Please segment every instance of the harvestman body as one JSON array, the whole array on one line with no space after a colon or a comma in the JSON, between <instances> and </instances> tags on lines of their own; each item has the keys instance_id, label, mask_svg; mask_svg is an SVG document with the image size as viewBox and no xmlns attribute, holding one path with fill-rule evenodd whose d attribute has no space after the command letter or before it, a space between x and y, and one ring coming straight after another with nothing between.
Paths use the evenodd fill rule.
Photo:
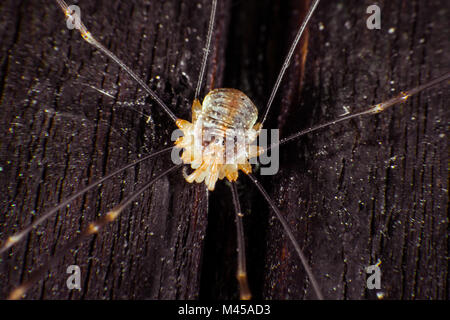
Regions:
<instances>
[{"instance_id":1,"label":"harvestman body","mask_svg":"<svg viewBox=\"0 0 450 320\"><path fill-rule=\"evenodd\" d=\"M97 41L82 23L79 29L82 36L86 41L104 53L115 62L140 84L143 89L156 101L183 132L184 136L176 141L177 146L184 149L182 159L185 164L189 164L194 171L185 177L188 182L205 183L209 190L213 190L218 179L226 179L233 183L231 188L235 207L238 233L238 271L237 275L240 285L241 299L247 299L251 297L247 282L242 217L235 184L240 170L247 174L264 196L276 214L296 250L309 277L318 298L322 299L322 294L299 246L287 223L268 195L252 174L252 168L248 161L271 148L255 148L243 154L239 162L223 164L222 159L224 155L223 144L228 129L243 129L246 133L248 142L255 140L261 130L281 81L300 37L319 1L314 1L305 19L287 56L270 97L261 121L257 122L258 117L256 108L248 97L243 93L235 89L215 89L208 94L201 105L198 98L210 44L217 1L213 1L206 49L195 97L192 108L192 122L178 119L148 86L130 69L112 53ZM305 134L339 122L348 120L359 116L379 113L396 104L406 101L408 97L448 79L450 75L446 74L426 84L402 93L387 101L376 105L365 111L349 115L299 132L282 140L280 145ZM123 210L140 194L161 177L181 166L175 166L157 176L135 193L100 219L94 222L76 239L66 246L72 247L86 237L98 232L104 225L115 220ZM172 149L168 148L144 158L114 172L97 181L65 201L38 219L29 227L9 238L0 250L2 252L9 248L20 240L36 226L76 197L121 171L149 158L157 156ZM18 288L11 294L11 298L18 298L22 296L33 282L42 275L42 271L36 273L31 279ZM195 129L198 127L212 129L216 132L213 140L199 144L191 143L205 136L203 131ZM64 1L58 0L59 4L68 18L77 18ZM195 156L200 147L202 156L199 160Z\"/></svg>"}]
</instances>

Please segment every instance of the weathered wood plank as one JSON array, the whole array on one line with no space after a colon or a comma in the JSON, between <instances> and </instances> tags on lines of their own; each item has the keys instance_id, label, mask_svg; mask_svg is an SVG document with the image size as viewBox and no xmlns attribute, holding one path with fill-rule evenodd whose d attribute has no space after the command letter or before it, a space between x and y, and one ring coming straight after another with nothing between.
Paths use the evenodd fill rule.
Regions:
<instances>
[{"instance_id":1,"label":"weathered wood plank","mask_svg":"<svg viewBox=\"0 0 450 320\"><path fill-rule=\"evenodd\" d=\"M328 299L374 299L376 293L365 289L366 276L362 268L381 260L383 294L390 299L448 299L447 232L447 140L445 136L448 90L441 86L412 99L409 103L372 118L357 120L312 134L281 149L279 174L261 179L275 201L287 215ZM65 27L61 11L53 4L6 1L0 7L0 25L1 154L1 195L0 238L31 222L33 210L38 214L81 187L142 154L158 150L170 144L171 122L149 98L143 107L135 101L144 96L131 79ZM160 181L113 225L66 257L28 293L27 298L148 299L237 298L233 212L228 188L220 185L208 201L203 186L187 185L179 173ZM367 2L321 2L311 25L305 74L300 92L302 62L299 54L289 70L267 124L272 128L281 126L281 136L343 114L347 105L355 111L444 73L448 63L447 9L440 1L382 2L382 30L375 31L365 28ZM83 19L92 32L148 82L179 116L189 118L209 13L209 0L198 5L192 1L80 2ZM212 57L208 65L208 87L231 86L246 92L262 110L301 15L301 2L269 1L219 2ZM141 165L79 200L2 259L0 270L1 297L17 284L83 226L115 204L170 163L169 157ZM241 199L246 210L250 285L255 297L278 299L314 298L300 263L266 205L245 177L241 177ZM70 292L65 286L67 265L80 264L83 276L82 290ZM100 94L89 86L108 91L116 100ZM149 121L134 109L153 115Z\"/></svg>"}]
</instances>

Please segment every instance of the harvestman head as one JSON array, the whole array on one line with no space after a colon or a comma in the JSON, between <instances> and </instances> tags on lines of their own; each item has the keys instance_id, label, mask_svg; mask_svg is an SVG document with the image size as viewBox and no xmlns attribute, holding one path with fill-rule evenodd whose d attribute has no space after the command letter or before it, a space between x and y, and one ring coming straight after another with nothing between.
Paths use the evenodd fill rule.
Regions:
<instances>
[{"instance_id":1,"label":"harvestman head","mask_svg":"<svg viewBox=\"0 0 450 320\"><path fill-rule=\"evenodd\" d=\"M192 107L192 122L177 118L164 102L154 93L142 79L114 54L97 41L81 21L79 16L62 0L56 0L68 20L77 22L77 27L83 39L114 61L136 81L154 100L174 122L184 135L175 142L176 147L184 150L181 157L183 163L191 166L194 171L190 175L184 174L187 182L205 183L209 190L213 191L217 181L225 178L229 181L236 214L238 257L237 278L239 282L241 299L251 299L251 294L247 279L243 224L241 211L236 184L239 170L246 174L265 198L277 217L295 249L310 280L318 300L324 298L304 255L287 222L268 194L253 174L249 160L273 148L286 143L306 134L353 118L380 113L392 106L406 101L409 97L450 78L449 72L427 83L402 93L386 101L370 107L365 111L352 114L301 131L283 139L279 143L264 147L254 147L250 145L259 135L270 110L273 101L299 41L314 11L319 4L319 0L314 0L296 35L283 64L259 122L257 108L247 96L239 90L226 88L216 89L207 94L202 104L199 99L213 31L217 0L213 0L206 44ZM45 267L37 271L24 283L12 291L10 298L14 299L21 298L30 286L41 277L46 270L71 248L78 244L86 238L98 232L107 224L113 221L143 192L162 177L184 165L178 164L162 172L145 184L136 192L127 198L101 218L93 222L55 255ZM26 228L8 238L0 248L0 255L26 236L36 227L76 198L121 172L144 161L172 151L174 147L170 147L149 155L107 175L64 200L52 209L42 215ZM234 145L233 148L240 150L231 161L224 161L227 152L225 145L228 135L243 138L243 145Z\"/></svg>"}]
</instances>

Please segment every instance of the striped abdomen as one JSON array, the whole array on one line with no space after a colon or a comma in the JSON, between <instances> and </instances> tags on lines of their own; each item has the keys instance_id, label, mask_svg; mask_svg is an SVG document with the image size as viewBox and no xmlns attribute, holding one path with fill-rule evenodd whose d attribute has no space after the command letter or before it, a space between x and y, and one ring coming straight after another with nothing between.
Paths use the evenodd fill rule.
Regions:
<instances>
[{"instance_id":1,"label":"striped abdomen","mask_svg":"<svg viewBox=\"0 0 450 320\"><path fill-rule=\"evenodd\" d=\"M177 120L177 125L183 132L184 136L179 138L175 143L179 148L183 148L182 159L184 163L189 164L195 171L185 178L189 182L205 182L209 190L213 190L218 179L226 178L231 181L236 181L239 169L247 173L251 172L251 166L248 160L258 155L258 148L250 145L258 137L260 125L256 124L258 115L256 106L252 102L244 93L235 89L222 88L212 90L205 98L202 106L197 99L193 104L192 111L192 123L181 119Z\"/></svg>"},{"instance_id":2,"label":"striped abdomen","mask_svg":"<svg viewBox=\"0 0 450 320\"><path fill-rule=\"evenodd\" d=\"M257 109L253 103L245 94L238 90L226 88L212 90L205 98L202 105L201 116L198 120L202 121L205 128L210 129L229 129L248 130L252 128L256 121L258 116Z\"/></svg>"}]
</instances>

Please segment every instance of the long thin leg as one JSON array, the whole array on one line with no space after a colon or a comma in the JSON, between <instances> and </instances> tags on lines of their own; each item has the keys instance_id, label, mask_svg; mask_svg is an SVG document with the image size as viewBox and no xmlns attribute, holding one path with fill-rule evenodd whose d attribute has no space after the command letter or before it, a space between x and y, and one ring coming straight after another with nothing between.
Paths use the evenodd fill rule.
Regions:
<instances>
[{"instance_id":1,"label":"long thin leg","mask_svg":"<svg viewBox=\"0 0 450 320\"><path fill-rule=\"evenodd\" d=\"M290 61L305 29L312 15L316 8L319 3L319 0L314 0L308 11L308 12L297 33L295 38L288 52L273 88L265 109L262 119L261 124L261 128L264 123L270 110L272 104L276 94L280 86L283 77L290 63Z\"/></svg>"},{"instance_id":2,"label":"long thin leg","mask_svg":"<svg viewBox=\"0 0 450 320\"><path fill-rule=\"evenodd\" d=\"M429 82L406 91L402 92L396 96L384 102L371 106L367 110L348 115L325 123L314 126L304 130L298 132L280 140L280 142L272 145L265 149L264 151L270 150L272 148L284 144L304 135L327 127L345 121L362 116L367 115L372 115L380 113L393 106L397 104L406 102L408 98L424 90L434 86L442 82L450 79L450 72L448 72L439 77L434 79Z\"/></svg>"},{"instance_id":3,"label":"long thin leg","mask_svg":"<svg viewBox=\"0 0 450 320\"><path fill-rule=\"evenodd\" d=\"M251 293L248 285L248 281L246 267L245 239L244 235L243 218L243 214L242 214L237 190L236 183L231 183L230 186L236 215L235 219L237 231L237 259L238 257L237 273L236 275L239 283L240 291L240 300L251 300Z\"/></svg>"},{"instance_id":4,"label":"long thin leg","mask_svg":"<svg viewBox=\"0 0 450 320\"><path fill-rule=\"evenodd\" d=\"M17 233L11 236L4 242L0 248L0 255L2 254L11 247L20 241L34 229L39 225L50 217L54 214L59 210L66 207L72 201L84 194L93 188L99 185L108 180L114 176L127 169L135 166L141 162L150 159L167 152L173 149L173 147L169 147L154 153L146 156L127 165L105 176L100 179L95 181L71 196L65 199L57 205L48 211L43 214L37 219L32 223L24 229Z\"/></svg>"},{"instance_id":5,"label":"long thin leg","mask_svg":"<svg viewBox=\"0 0 450 320\"><path fill-rule=\"evenodd\" d=\"M203 55L201 67L195 93L195 97L194 99L198 100L199 97L205 71L209 53L213 30L217 5L217 0L213 0L212 5L209 22L207 36L206 44Z\"/></svg>"},{"instance_id":6,"label":"long thin leg","mask_svg":"<svg viewBox=\"0 0 450 320\"><path fill-rule=\"evenodd\" d=\"M273 202L268 194L256 178L250 173L248 176L259 190L275 213L278 219L282 225L287 235L294 247L311 282L316 295L319 300L323 300L323 296L321 292L320 288L313 274L305 256L299 245L286 220Z\"/></svg>"},{"instance_id":7,"label":"long thin leg","mask_svg":"<svg viewBox=\"0 0 450 320\"><path fill-rule=\"evenodd\" d=\"M62 0L56 0L56 1L63 11L67 18L71 18L75 21L79 21L80 25L79 27L79 31L83 39L110 58L119 65L119 67L128 73L149 95L158 103L174 122L176 122L177 118L175 115L168 107L146 83L133 71L121 60L113 53L96 40L81 21L81 19L77 13L70 10L68 5Z\"/></svg>"},{"instance_id":8,"label":"long thin leg","mask_svg":"<svg viewBox=\"0 0 450 320\"><path fill-rule=\"evenodd\" d=\"M105 215L93 222L74 239L71 241L54 255L51 257L49 262L43 267L33 273L29 279L11 292L8 298L13 300L20 299L35 282L42 278L49 268L53 265L73 247L77 245L90 236L97 233L108 224L116 220L123 210L128 206L140 195L159 179L163 177L176 169L180 168L182 164L171 167L170 169L166 170L144 185L137 191L111 210Z\"/></svg>"}]
</instances>

